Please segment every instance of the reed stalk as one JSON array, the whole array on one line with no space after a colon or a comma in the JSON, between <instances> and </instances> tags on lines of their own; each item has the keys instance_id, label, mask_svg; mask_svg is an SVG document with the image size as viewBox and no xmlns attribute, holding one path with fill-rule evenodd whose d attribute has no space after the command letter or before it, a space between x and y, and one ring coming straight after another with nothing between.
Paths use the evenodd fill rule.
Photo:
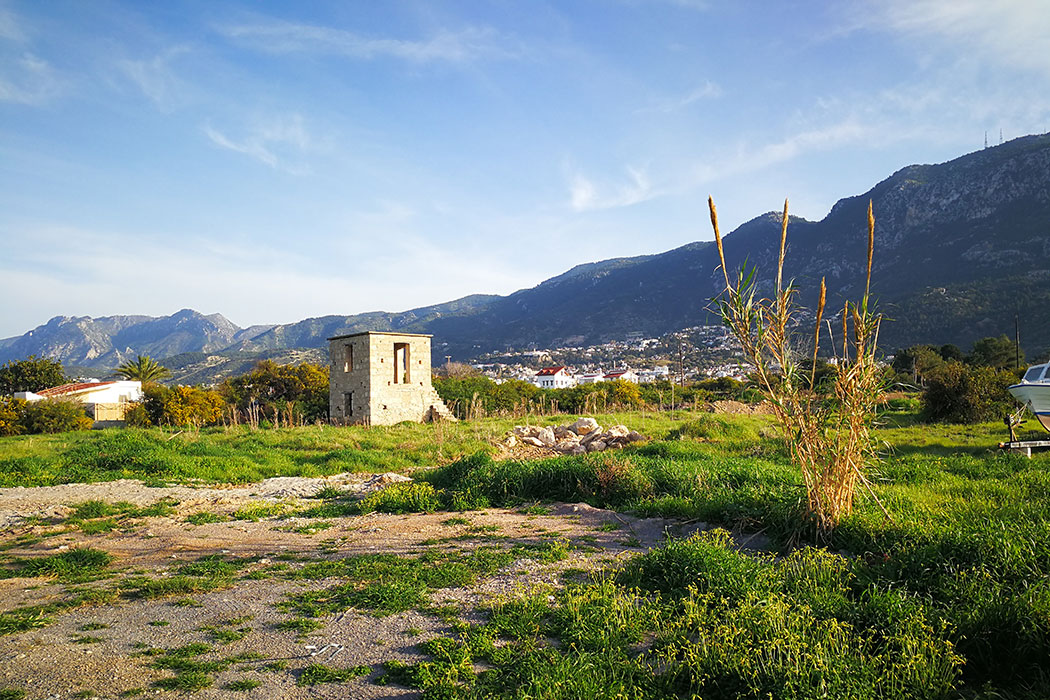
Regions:
<instances>
[{"instance_id":1,"label":"reed stalk","mask_svg":"<svg viewBox=\"0 0 1050 700\"><path fill-rule=\"evenodd\" d=\"M754 367L760 389L771 406L792 459L801 471L807 495L805 515L815 526L819 538L826 539L842 519L851 512L858 487L865 487L874 498L865 470L875 458L870 428L883 387L875 353L882 316L872 311L869 298L875 221L869 201L866 285L860 302L845 302L841 316L843 338L840 351L831 342L837 371L833 383L826 394L818 390L815 371L821 336L821 326L826 300L826 283L822 279L813 335L812 364L808 377L801 373L802 341L794 336L797 289L790 281L785 287L783 277L788 221L788 201L784 206L775 288L771 298L758 298L756 269L741 269L731 283L713 199L708 198L711 217L726 288L714 301L723 321L743 347L744 354Z\"/></svg>"}]
</instances>

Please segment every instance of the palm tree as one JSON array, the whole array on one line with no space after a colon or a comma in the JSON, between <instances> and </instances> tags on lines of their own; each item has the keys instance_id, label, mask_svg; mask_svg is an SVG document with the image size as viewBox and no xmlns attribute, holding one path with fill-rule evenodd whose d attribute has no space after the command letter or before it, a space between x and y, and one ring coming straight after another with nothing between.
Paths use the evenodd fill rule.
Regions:
<instances>
[{"instance_id":1,"label":"palm tree","mask_svg":"<svg viewBox=\"0 0 1050 700\"><path fill-rule=\"evenodd\" d=\"M126 362L114 370L118 375L127 380L137 380L144 383L159 380L164 378L170 376L169 370L158 363L148 355L146 356L138 355L135 361Z\"/></svg>"}]
</instances>

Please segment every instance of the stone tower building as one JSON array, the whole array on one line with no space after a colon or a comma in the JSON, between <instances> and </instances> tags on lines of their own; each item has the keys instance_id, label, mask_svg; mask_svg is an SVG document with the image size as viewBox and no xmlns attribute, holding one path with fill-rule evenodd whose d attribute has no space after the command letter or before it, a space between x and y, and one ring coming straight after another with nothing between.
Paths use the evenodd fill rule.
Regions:
<instances>
[{"instance_id":1,"label":"stone tower building","mask_svg":"<svg viewBox=\"0 0 1050 700\"><path fill-rule=\"evenodd\" d=\"M334 424L392 425L404 421L420 422L438 419L455 420L434 389L431 382L431 335L370 331L330 338L330 417Z\"/></svg>"}]
</instances>

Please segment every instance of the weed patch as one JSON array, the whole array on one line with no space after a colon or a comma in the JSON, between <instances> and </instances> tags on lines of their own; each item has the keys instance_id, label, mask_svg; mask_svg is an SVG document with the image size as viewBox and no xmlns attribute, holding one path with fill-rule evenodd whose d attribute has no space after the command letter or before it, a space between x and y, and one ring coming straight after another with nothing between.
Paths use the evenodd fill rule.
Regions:
<instances>
[{"instance_id":1,"label":"weed patch","mask_svg":"<svg viewBox=\"0 0 1050 700\"><path fill-rule=\"evenodd\" d=\"M40 558L15 560L14 565L0 568L0 578L29 577L52 577L64 582L82 582L97 579L112 561L112 556L103 551L90 548L75 548L61 553Z\"/></svg>"}]
</instances>

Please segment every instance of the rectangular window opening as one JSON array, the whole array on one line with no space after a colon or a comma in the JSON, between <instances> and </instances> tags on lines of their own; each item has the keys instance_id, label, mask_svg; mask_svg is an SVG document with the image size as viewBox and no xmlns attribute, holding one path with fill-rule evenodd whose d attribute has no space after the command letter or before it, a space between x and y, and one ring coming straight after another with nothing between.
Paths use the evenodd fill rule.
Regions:
<instances>
[{"instance_id":1,"label":"rectangular window opening","mask_svg":"<svg viewBox=\"0 0 1050 700\"><path fill-rule=\"evenodd\" d=\"M352 371L353 365L353 346L347 343L344 347L344 365L343 369L344 373L348 373Z\"/></svg>"},{"instance_id":2,"label":"rectangular window opening","mask_svg":"<svg viewBox=\"0 0 1050 700\"><path fill-rule=\"evenodd\" d=\"M394 384L410 383L410 377L409 364L410 360L408 343L394 343Z\"/></svg>"},{"instance_id":3,"label":"rectangular window opening","mask_svg":"<svg viewBox=\"0 0 1050 700\"><path fill-rule=\"evenodd\" d=\"M348 392L344 394L344 414L347 418L353 416L353 392Z\"/></svg>"}]
</instances>

